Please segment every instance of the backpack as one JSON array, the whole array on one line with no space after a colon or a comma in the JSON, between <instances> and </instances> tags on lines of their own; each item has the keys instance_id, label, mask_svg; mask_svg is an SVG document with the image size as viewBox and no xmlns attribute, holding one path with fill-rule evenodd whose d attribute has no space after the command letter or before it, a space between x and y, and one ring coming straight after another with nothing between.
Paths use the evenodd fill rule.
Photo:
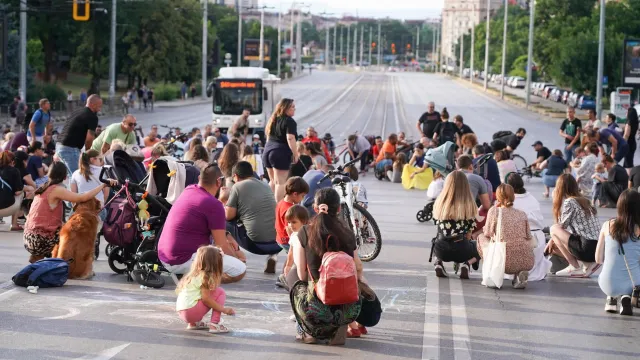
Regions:
<instances>
[{"instance_id":1,"label":"backpack","mask_svg":"<svg viewBox=\"0 0 640 360\"><path fill-rule=\"evenodd\" d=\"M491 202L493 203L494 200L493 195L494 190L492 184L488 179L488 161L492 158L492 154L484 154L478 161L474 172L478 175L482 177L486 185L488 194Z\"/></svg>"},{"instance_id":2,"label":"backpack","mask_svg":"<svg viewBox=\"0 0 640 360\"><path fill-rule=\"evenodd\" d=\"M455 144L456 143L455 138L456 133L457 135L457 130L454 124L449 122L445 122L447 123L442 123L440 131L438 135L438 143L442 145L443 144L449 141Z\"/></svg>"},{"instance_id":3,"label":"backpack","mask_svg":"<svg viewBox=\"0 0 640 360\"><path fill-rule=\"evenodd\" d=\"M63 286L67 281L69 273L69 262L73 262L73 258L68 261L57 258L46 258L28 265L12 277L12 281L18 286L26 287L31 286L37 286L41 288L56 287Z\"/></svg>"},{"instance_id":4,"label":"backpack","mask_svg":"<svg viewBox=\"0 0 640 360\"><path fill-rule=\"evenodd\" d=\"M0 201L3 203L12 203L8 206L12 206L15 202L15 196L11 186L2 178L0 173Z\"/></svg>"},{"instance_id":5,"label":"backpack","mask_svg":"<svg viewBox=\"0 0 640 360\"><path fill-rule=\"evenodd\" d=\"M502 138L508 136L513 135L515 134L511 131L499 131L495 133L494 133L492 137L492 140L494 140Z\"/></svg>"},{"instance_id":6,"label":"backpack","mask_svg":"<svg viewBox=\"0 0 640 360\"><path fill-rule=\"evenodd\" d=\"M116 196L106 205L107 214L102 229L102 233L106 241L112 245L124 247L132 243L135 239L138 232L136 214L137 206L129 199L128 192L126 197Z\"/></svg>"},{"instance_id":7,"label":"backpack","mask_svg":"<svg viewBox=\"0 0 640 360\"><path fill-rule=\"evenodd\" d=\"M356 267L353 257L341 251L326 251L323 256L319 271L319 277L314 287L316 295L321 302L326 305L343 305L355 303L359 300L359 290Z\"/></svg>"}]
</instances>

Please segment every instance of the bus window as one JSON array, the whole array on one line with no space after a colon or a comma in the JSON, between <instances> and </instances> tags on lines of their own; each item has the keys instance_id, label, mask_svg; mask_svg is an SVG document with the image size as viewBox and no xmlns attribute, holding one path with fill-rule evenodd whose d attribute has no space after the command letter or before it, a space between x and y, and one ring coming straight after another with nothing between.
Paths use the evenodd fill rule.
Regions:
<instances>
[{"instance_id":1,"label":"bus window","mask_svg":"<svg viewBox=\"0 0 640 360\"><path fill-rule=\"evenodd\" d=\"M269 100L268 95L268 91L266 87L263 87L263 101L265 101Z\"/></svg>"}]
</instances>

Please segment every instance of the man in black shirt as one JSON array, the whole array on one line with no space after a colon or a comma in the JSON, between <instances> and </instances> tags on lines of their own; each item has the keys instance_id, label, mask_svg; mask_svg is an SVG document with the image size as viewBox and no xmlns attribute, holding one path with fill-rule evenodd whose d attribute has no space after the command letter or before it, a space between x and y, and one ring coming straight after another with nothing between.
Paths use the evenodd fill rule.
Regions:
<instances>
[{"instance_id":1,"label":"man in black shirt","mask_svg":"<svg viewBox=\"0 0 640 360\"><path fill-rule=\"evenodd\" d=\"M56 145L56 154L61 161L65 163L69 171L69 176L78 169L78 165L80 154L82 148L90 149L95 138L95 131L98 125L98 118L97 114L101 109L102 105L102 101L98 95L95 94L88 97L86 107L80 109L76 109L67 120L63 129L58 137L58 141Z\"/></svg>"},{"instance_id":2,"label":"man in black shirt","mask_svg":"<svg viewBox=\"0 0 640 360\"><path fill-rule=\"evenodd\" d=\"M435 111L435 106L434 102L429 102L428 107L428 111L423 114L418 121L416 126L422 137L426 137L430 140L433 140L434 131L436 126L441 122L441 117L439 112Z\"/></svg>"},{"instance_id":3,"label":"man in black shirt","mask_svg":"<svg viewBox=\"0 0 640 360\"><path fill-rule=\"evenodd\" d=\"M566 163L570 163L573 157L573 154L576 148L580 146L580 135L582 127L582 123L579 119L575 118L575 108L568 106L567 109L567 117L561 125L559 133L565 140L565 144L564 155Z\"/></svg>"},{"instance_id":4,"label":"man in black shirt","mask_svg":"<svg viewBox=\"0 0 640 360\"><path fill-rule=\"evenodd\" d=\"M614 159L609 155L604 155L603 163L608 172L608 180L602 183L601 194L601 207L615 208L619 197L624 190L628 187L629 177L625 169L616 163Z\"/></svg>"},{"instance_id":5,"label":"man in black shirt","mask_svg":"<svg viewBox=\"0 0 640 360\"><path fill-rule=\"evenodd\" d=\"M545 147L541 141L537 141L531 146L533 146L535 151L537 152L536 159L530 166L532 170L533 171L537 169L537 166L547 159L552 155L551 151L546 147Z\"/></svg>"},{"instance_id":6,"label":"man in black shirt","mask_svg":"<svg viewBox=\"0 0 640 360\"><path fill-rule=\"evenodd\" d=\"M457 126L458 130L458 134L460 138L464 135L467 134L474 133L474 132L468 125L464 124L464 121L462 116L457 114L454 118L454 124Z\"/></svg>"},{"instance_id":7,"label":"man in black shirt","mask_svg":"<svg viewBox=\"0 0 640 360\"><path fill-rule=\"evenodd\" d=\"M630 174L629 184L629 188L634 188L632 189L638 190L640 187L640 166L636 166L631 169Z\"/></svg>"}]
</instances>

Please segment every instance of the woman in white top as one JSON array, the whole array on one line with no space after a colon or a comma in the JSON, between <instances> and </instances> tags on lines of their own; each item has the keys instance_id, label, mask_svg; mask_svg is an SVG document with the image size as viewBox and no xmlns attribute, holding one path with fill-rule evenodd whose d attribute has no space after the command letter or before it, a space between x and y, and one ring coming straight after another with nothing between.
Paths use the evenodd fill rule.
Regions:
<instances>
[{"instance_id":1,"label":"woman in white top","mask_svg":"<svg viewBox=\"0 0 640 360\"><path fill-rule=\"evenodd\" d=\"M103 162L103 159L98 151L94 150L89 150L86 152L81 154L79 164L79 169L73 173L70 183L71 191L77 193L84 193L92 190L101 185L99 178L100 173ZM98 193L95 197L104 205L106 199L108 199L109 192L109 188L105 188L104 190ZM103 218L103 211L100 215L102 222Z\"/></svg>"},{"instance_id":2,"label":"woman in white top","mask_svg":"<svg viewBox=\"0 0 640 360\"><path fill-rule=\"evenodd\" d=\"M552 264L545 256L544 253L546 242L545 236L542 230L544 219L538 200L531 194L526 191L522 178L518 173L512 173L507 175L506 183L514 187L515 199L513 207L526 213L529 224L532 237L536 242L537 246L533 249L534 253L534 266L529 272L528 281L536 281L543 280L551 268Z\"/></svg>"},{"instance_id":3,"label":"woman in white top","mask_svg":"<svg viewBox=\"0 0 640 360\"><path fill-rule=\"evenodd\" d=\"M509 159L508 154L503 150L499 150L494 154L494 158L497 163L501 182L505 182L506 175L512 172L518 172L517 166L513 160Z\"/></svg>"}]
</instances>

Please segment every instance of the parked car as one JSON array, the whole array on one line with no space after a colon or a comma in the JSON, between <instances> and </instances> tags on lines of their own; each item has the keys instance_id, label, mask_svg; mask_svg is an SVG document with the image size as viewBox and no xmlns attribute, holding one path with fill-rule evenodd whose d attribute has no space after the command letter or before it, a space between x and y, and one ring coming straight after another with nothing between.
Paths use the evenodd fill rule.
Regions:
<instances>
[{"instance_id":1,"label":"parked car","mask_svg":"<svg viewBox=\"0 0 640 360\"><path fill-rule=\"evenodd\" d=\"M551 101L556 101L558 92L559 94L560 89L554 88L556 89L551 90L546 98Z\"/></svg>"},{"instance_id":2,"label":"parked car","mask_svg":"<svg viewBox=\"0 0 640 360\"><path fill-rule=\"evenodd\" d=\"M577 92L573 92L569 97L567 103L567 105L574 107L577 107L579 98L580 98L581 94Z\"/></svg>"},{"instance_id":3,"label":"parked car","mask_svg":"<svg viewBox=\"0 0 640 360\"><path fill-rule=\"evenodd\" d=\"M543 93L544 89L548 86L556 86L552 83L541 82L537 88L536 87L536 91L535 95L539 96L544 97Z\"/></svg>"},{"instance_id":4,"label":"parked car","mask_svg":"<svg viewBox=\"0 0 640 360\"><path fill-rule=\"evenodd\" d=\"M595 100L592 96L584 95L580 97L578 104L578 108L582 110L593 109L594 111L596 107L596 103Z\"/></svg>"},{"instance_id":5,"label":"parked car","mask_svg":"<svg viewBox=\"0 0 640 360\"><path fill-rule=\"evenodd\" d=\"M513 88L524 88L526 85L526 79L525 79L521 77L515 77L512 79L512 83L511 83Z\"/></svg>"},{"instance_id":6,"label":"parked car","mask_svg":"<svg viewBox=\"0 0 640 360\"><path fill-rule=\"evenodd\" d=\"M569 91L564 91L563 95L562 96L561 102L564 104L567 104L568 99L569 95L573 92Z\"/></svg>"},{"instance_id":7,"label":"parked car","mask_svg":"<svg viewBox=\"0 0 640 360\"><path fill-rule=\"evenodd\" d=\"M546 99L549 99L549 97L552 91L557 88L555 85L547 85L549 86L545 86L541 94L542 97Z\"/></svg>"}]
</instances>

